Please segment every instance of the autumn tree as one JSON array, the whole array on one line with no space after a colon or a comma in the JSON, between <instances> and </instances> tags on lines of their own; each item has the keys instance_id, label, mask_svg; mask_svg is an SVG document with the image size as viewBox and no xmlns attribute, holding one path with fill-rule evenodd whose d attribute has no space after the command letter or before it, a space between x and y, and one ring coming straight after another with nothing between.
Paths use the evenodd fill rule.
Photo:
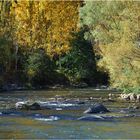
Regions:
<instances>
[{"instance_id":1,"label":"autumn tree","mask_svg":"<svg viewBox=\"0 0 140 140\"><path fill-rule=\"evenodd\" d=\"M27 1L17 1L17 3L13 3L13 8L12 8L15 12L15 21L17 25L17 29L16 34L18 43L23 46L27 46L31 49L36 48L44 48L49 55L52 56L66 52L69 48L69 40L71 36L71 31L76 31L77 27L78 15L78 9L81 2L79 1L73 2L75 1L29 1L25 0Z\"/></svg>"},{"instance_id":2,"label":"autumn tree","mask_svg":"<svg viewBox=\"0 0 140 140\"><path fill-rule=\"evenodd\" d=\"M37 1L31 0L33 1L24 0L26 1L14 0L8 1L4 0L0 2L0 6L1 10L0 13L1 18L0 29L1 44L0 49L2 56L0 60L3 66L6 70L9 75L12 72L16 73L19 72L26 73L26 74L30 73L25 70L28 66L24 67L27 62L35 57L39 57L41 56L35 53L39 49L45 50L46 54L52 59L57 58L68 51L70 48L69 40L72 38L71 33L77 31L77 25L79 17L78 16L78 9L81 3L81 1L42 1ZM31 71L31 67L30 67L29 71ZM39 58L42 59L44 58Z\"/></svg>"}]
</instances>

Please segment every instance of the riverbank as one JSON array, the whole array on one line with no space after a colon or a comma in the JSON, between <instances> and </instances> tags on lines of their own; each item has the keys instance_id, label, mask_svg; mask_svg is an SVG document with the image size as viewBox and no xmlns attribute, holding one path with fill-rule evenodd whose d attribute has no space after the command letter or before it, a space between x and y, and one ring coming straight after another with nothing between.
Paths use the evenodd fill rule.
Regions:
<instances>
[{"instance_id":1,"label":"riverbank","mask_svg":"<svg viewBox=\"0 0 140 140\"><path fill-rule=\"evenodd\" d=\"M32 87L34 86L29 86L14 84L7 84L0 87L0 92L6 91L10 91L25 90L38 90L53 89L67 89L67 88L71 89L75 89L78 88L76 89L83 88L94 88L96 90L108 90L117 91L117 89L111 89L107 86L106 85L94 86L89 85L85 83L81 82L82 83L68 84L56 84L52 85L40 86Z\"/></svg>"},{"instance_id":2,"label":"riverbank","mask_svg":"<svg viewBox=\"0 0 140 140\"><path fill-rule=\"evenodd\" d=\"M16 85L18 84L12 84L4 85L4 86L0 88L0 93L3 92L7 92L18 91L39 90L57 90L74 89L84 89L88 88L89 89L93 89L95 91L103 91L105 92L106 91L110 93L108 95L107 98L103 99L101 97L98 99L102 99L103 102L106 101L119 102L117 101L121 102L119 101L126 102L140 102L140 94L132 93L123 93L123 91L112 88L110 88L106 86L102 85L103 86L97 86L95 87L89 86L85 83L80 83L76 84L64 85L59 84L43 86L34 87L20 86ZM89 97L91 99L95 97Z\"/></svg>"}]
</instances>

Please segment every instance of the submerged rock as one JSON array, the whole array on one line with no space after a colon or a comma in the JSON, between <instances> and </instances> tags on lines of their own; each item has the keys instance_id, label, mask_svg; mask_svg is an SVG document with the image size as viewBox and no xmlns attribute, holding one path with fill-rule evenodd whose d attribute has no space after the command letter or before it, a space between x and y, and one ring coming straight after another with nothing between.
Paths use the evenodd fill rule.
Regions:
<instances>
[{"instance_id":1,"label":"submerged rock","mask_svg":"<svg viewBox=\"0 0 140 140\"><path fill-rule=\"evenodd\" d=\"M139 112L140 106L137 104L130 104L128 107L121 110L120 113L123 113L127 114L131 113L135 113Z\"/></svg>"},{"instance_id":2,"label":"submerged rock","mask_svg":"<svg viewBox=\"0 0 140 140\"><path fill-rule=\"evenodd\" d=\"M132 108L136 109L140 109L140 107L139 106L135 106Z\"/></svg>"},{"instance_id":3,"label":"submerged rock","mask_svg":"<svg viewBox=\"0 0 140 140\"><path fill-rule=\"evenodd\" d=\"M140 106L137 104L132 104L134 105L130 105L127 109L131 109L135 110L140 109Z\"/></svg>"},{"instance_id":4,"label":"submerged rock","mask_svg":"<svg viewBox=\"0 0 140 140\"><path fill-rule=\"evenodd\" d=\"M114 121L118 119L118 120L124 118L139 117L140 117L139 115L131 114L125 114L127 115L119 114L113 115L109 114L111 115L89 115L83 116L77 119L77 120L90 121Z\"/></svg>"},{"instance_id":5,"label":"submerged rock","mask_svg":"<svg viewBox=\"0 0 140 140\"><path fill-rule=\"evenodd\" d=\"M81 83L72 83L71 86L73 87L80 88L84 88L88 87L88 84L84 82L79 82Z\"/></svg>"},{"instance_id":6,"label":"submerged rock","mask_svg":"<svg viewBox=\"0 0 140 140\"><path fill-rule=\"evenodd\" d=\"M115 102L117 101L111 98L107 98L109 99L104 99L101 101L106 102Z\"/></svg>"},{"instance_id":7,"label":"submerged rock","mask_svg":"<svg viewBox=\"0 0 140 140\"><path fill-rule=\"evenodd\" d=\"M94 115L90 116L83 116L77 119L78 120L82 120L93 121L100 120L104 120L104 118L100 116Z\"/></svg>"},{"instance_id":8,"label":"submerged rock","mask_svg":"<svg viewBox=\"0 0 140 140\"><path fill-rule=\"evenodd\" d=\"M76 104L81 105L85 104L85 102L84 101L80 101Z\"/></svg>"},{"instance_id":9,"label":"submerged rock","mask_svg":"<svg viewBox=\"0 0 140 140\"><path fill-rule=\"evenodd\" d=\"M95 113L105 113L110 112L105 106L99 103L97 103L95 104L91 107L87 109L84 113L88 114Z\"/></svg>"}]
</instances>

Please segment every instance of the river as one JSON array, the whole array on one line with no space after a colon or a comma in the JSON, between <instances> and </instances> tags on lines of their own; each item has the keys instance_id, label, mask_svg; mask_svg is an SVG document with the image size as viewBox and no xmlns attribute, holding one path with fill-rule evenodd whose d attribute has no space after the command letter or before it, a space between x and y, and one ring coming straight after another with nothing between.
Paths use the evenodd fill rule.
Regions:
<instances>
[{"instance_id":1,"label":"river","mask_svg":"<svg viewBox=\"0 0 140 140\"><path fill-rule=\"evenodd\" d=\"M140 139L140 116L140 109L136 112L129 112L129 115L136 114L138 116L130 117L120 117L112 119L104 120L83 120L77 119L83 116L85 116L84 111L95 102L100 102L100 97L105 98L110 91L104 90L100 91L99 89L98 91L91 88L92 89L74 89L52 90L48 90L26 91L16 91L10 92L0 93L0 139L60 139L117 139ZM16 102L29 100L36 101L40 101L44 102L51 98L55 97L57 95L67 99L79 99L80 101L84 101L91 97L92 97L96 100L88 101L84 104L75 105L71 104L61 104L58 106L53 106L52 109L28 111L12 110ZM121 116L124 113L117 113L126 108L129 106L129 103L115 102L102 102L111 112L109 115Z\"/></svg>"}]
</instances>

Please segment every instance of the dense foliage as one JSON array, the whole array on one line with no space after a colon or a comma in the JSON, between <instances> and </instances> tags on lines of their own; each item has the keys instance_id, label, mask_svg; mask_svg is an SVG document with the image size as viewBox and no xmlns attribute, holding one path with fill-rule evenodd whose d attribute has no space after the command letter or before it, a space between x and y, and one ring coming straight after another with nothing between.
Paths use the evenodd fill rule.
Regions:
<instances>
[{"instance_id":1,"label":"dense foliage","mask_svg":"<svg viewBox=\"0 0 140 140\"><path fill-rule=\"evenodd\" d=\"M140 89L140 16L140 1L77 1L40 1L30 0L32 1L24 0L25 1L15 0L8 1L6 0L2 0L0 3L0 76L0 86L9 83L15 83L29 86L36 86L60 83L61 84L77 83L84 82L90 85L110 84L110 86L130 91L134 91L138 92ZM108 75L110 80L108 84Z\"/></svg>"},{"instance_id":2,"label":"dense foliage","mask_svg":"<svg viewBox=\"0 0 140 140\"><path fill-rule=\"evenodd\" d=\"M86 28L83 28L78 32L74 34L73 33L73 38L74 39L70 40L70 44L71 48L70 51L63 56L58 60L58 63L60 71L66 75L72 83L73 82L85 82L93 85L96 80L96 69L95 58L92 45L91 42L84 39L84 35Z\"/></svg>"},{"instance_id":3,"label":"dense foliage","mask_svg":"<svg viewBox=\"0 0 140 140\"><path fill-rule=\"evenodd\" d=\"M140 25L140 2L138 1L86 1L85 6L80 9L81 25L88 25L90 29L90 36L87 37L90 38L94 38L96 42L96 54L100 56L100 58L98 61L98 65L103 71L103 69L109 73L110 79L110 84L114 87L125 89L133 90L135 89L139 90L140 88Z\"/></svg>"},{"instance_id":4,"label":"dense foliage","mask_svg":"<svg viewBox=\"0 0 140 140\"><path fill-rule=\"evenodd\" d=\"M66 84L70 82L76 81L80 82L84 78L88 78L90 74L90 79L93 79L94 67L91 73L90 69L86 65L82 67L80 65L86 62L88 66L88 57L91 61L90 68L95 66L95 61L92 66L92 62L94 59L91 44L84 40L84 34L77 36L73 35L77 32L80 32L77 25L79 20L79 8L82 3L81 1L27 1L29 0L21 1L16 0L8 1L4 0L0 2L0 18L0 48L1 56L0 60L1 72L1 83L21 83L30 86L53 84L58 83L62 84ZM68 61L66 60L71 52L77 54L74 56L72 56L72 60ZM74 60L76 60L74 65L69 69L66 67ZM86 52L86 48L90 48L90 56L88 56L88 52ZM77 39L82 39L79 43ZM84 50L79 48L83 46ZM77 50L82 50L81 52L77 52ZM65 58L65 62L61 59ZM83 54L85 57L81 58ZM61 65L57 65L61 63Z\"/></svg>"}]
</instances>

